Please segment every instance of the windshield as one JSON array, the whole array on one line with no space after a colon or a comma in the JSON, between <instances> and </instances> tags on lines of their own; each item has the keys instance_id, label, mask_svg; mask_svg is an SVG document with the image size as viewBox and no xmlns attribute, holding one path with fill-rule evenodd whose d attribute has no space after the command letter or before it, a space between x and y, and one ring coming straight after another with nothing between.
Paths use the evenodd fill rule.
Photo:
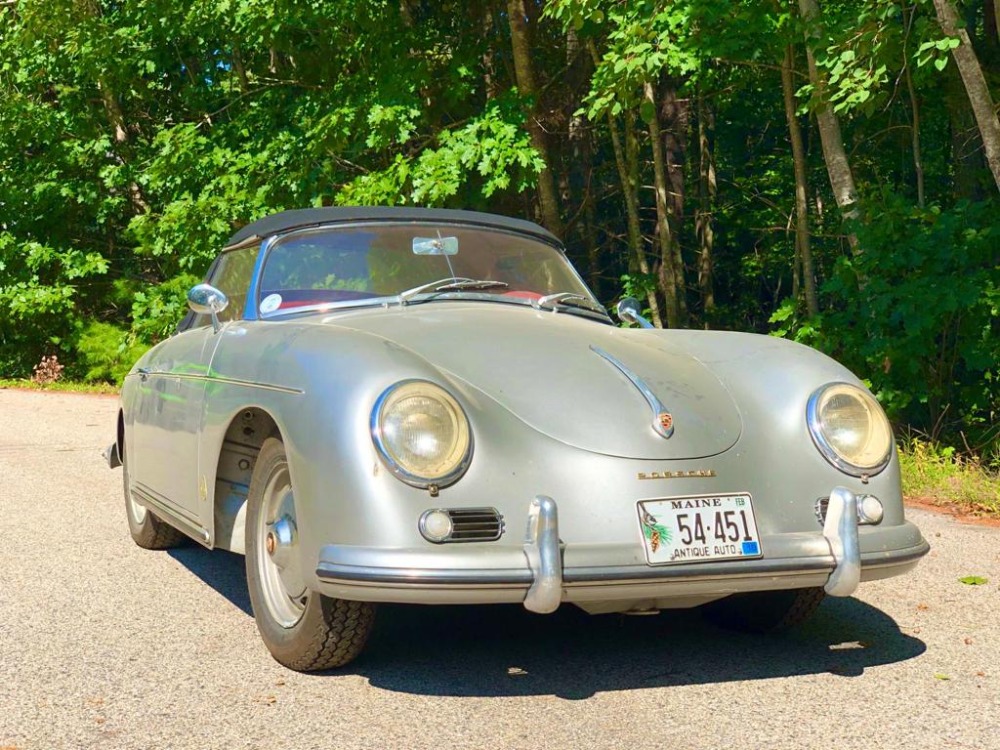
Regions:
<instances>
[{"instance_id":1,"label":"windshield","mask_svg":"<svg viewBox=\"0 0 1000 750\"><path fill-rule=\"evenodd\" d=\"M570 308L606 314L559 249L531 237L502 230L443 224L369 224L298 231L277 240L267 254L260 285L258 308L262 318L314 309L387 303L412 304L440 299L474 299Z\"/></svg>"}]
</instances>

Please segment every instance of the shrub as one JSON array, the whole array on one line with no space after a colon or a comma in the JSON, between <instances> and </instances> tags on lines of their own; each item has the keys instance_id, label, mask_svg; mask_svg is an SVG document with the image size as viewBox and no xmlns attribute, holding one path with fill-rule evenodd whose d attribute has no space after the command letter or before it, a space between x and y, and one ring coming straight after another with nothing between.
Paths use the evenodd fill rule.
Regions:
<instances>
[{"instance_id":1,"label":"shrub","mask_svg":"<svg viewBox=\"0 0 1000 750\"><path fill-rule=\"evenodd\" d=\"M120 384L133 364L148 347L140 342L135 341L123 330L109 323L93 322L85 326L76 342L76 351L80 361L86 369L84 379L88 381L105 381Z\"/></svg>"}]
</instances>

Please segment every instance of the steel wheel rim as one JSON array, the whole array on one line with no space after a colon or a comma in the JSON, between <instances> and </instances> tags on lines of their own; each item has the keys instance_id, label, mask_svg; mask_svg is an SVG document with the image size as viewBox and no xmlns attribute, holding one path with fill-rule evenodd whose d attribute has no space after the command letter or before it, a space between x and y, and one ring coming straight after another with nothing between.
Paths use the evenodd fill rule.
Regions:
<instances>
[{"instance_id":1,"label":"steel wheel rim","mask_svg":"<svg viewBox=\"0 0 1000 750\"><path fill-rule=\"evenodd\" d=\"M287 464L282 462L271 474L264 489L262 503L255 530L257 567L264 603L270 617L283 628L292 628L302 619L308 599L308 591L304 584L298 559L297 529L295 519L294 499ZM279 541L279 537L284 538L284 542Z\"/></svg>"}]
</instances>

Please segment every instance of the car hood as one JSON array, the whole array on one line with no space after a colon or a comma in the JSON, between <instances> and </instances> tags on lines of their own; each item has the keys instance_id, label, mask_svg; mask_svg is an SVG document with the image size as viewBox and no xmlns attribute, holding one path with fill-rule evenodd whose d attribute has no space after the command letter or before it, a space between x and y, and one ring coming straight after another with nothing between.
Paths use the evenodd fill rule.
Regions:
<instances>
[{"instance_id":1,"label":"car hood","mask_svg":"<svg viewBox=\"0 0 1000 750\"><path fill-rule=\"evenodd\" d=\"M719 454L734 445L741 432L741 415L728 390L706 366L671 342L667 333L613 327L576 315L494 303L438 302L327 318L327 323L376 335L414 352L449 376L485 393L535 430L568 445L596 453L640 459L693 459ZM599 352L615 358L659 399L673 417L674 434L663 439L652 427L657 416L635 384Z\"/></svg>"}]
</instances>

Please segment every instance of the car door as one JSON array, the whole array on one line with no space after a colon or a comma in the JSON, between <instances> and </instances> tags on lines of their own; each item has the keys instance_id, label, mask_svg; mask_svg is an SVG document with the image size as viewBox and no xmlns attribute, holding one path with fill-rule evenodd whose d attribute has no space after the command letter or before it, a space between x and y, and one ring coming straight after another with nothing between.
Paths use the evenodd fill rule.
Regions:
<instances>
[{"instance_id":1,"label":"car door","mask_svg":"<svg viewBox=\"0 0 1000 750\"><path fill-rule=\"evenodd\" d=\"M203 536L212 509L201 506L207 504L206 492L198 486L198 478L202 473L199 463L199 440L205 408L205 398L212 378L211 361L224 331L234 321L242 319L257 252L257 247L245 247L223 253L210 270L206 281L225 293L229 299L229 306L219 314L220 330L216 331L209 315L190 315L184 319L184 329L153 350L139 372L139 394L133 420L134 453L129 466L134 489L147 503L160 507L182 522L197 536Z\"/></svg>"}]
</instances>

